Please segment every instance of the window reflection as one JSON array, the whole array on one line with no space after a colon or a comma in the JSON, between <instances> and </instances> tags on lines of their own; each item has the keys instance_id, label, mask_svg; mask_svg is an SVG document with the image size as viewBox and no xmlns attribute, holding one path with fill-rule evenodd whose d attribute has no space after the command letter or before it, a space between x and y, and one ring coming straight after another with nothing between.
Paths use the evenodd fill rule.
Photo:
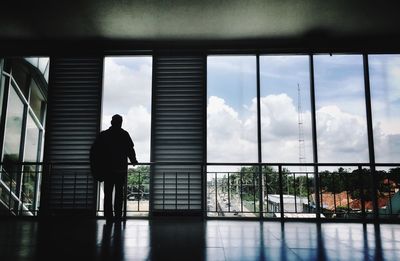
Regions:
<instances>
[{"instance_id":1,"label":"window reflection","mask_svg":"<svg viewBox=\"0 0 400 261\"><path fill-rule=\"evenodd\" d=\"M4 146L3 167L5 171L4 175L6 175L5 177L1 176L3 180L8 180L12 191L16 192L16 182L11 182L12 180L16 181L19 168L16 164L20 159L20 147L21 141L22 123L24 106L20 99L18 95L13 88L10 88L9 94L8 105L6 120L5 132L4 141Z\"/></svg>"},{"instance_id":2,"label":"window reflection","mask_svg":"<svg viewBox=\"0 0 400 261\"><path fill-rule=\"evenodd\" d=\"M372 117L373 123L375 154L376 162L387 163L391 163L398 162L400 158L400 75L400 55L369 55L369 68L371 92Z\"/></svg>"},{"instance_id":3,"label":"window reflection","mask_svg":"<svg viewBox=\"0 0 400 261\"><path fill-rule=\"evenodd\" d=\"M30 75L28 70L23 64L20 59L10 59L11 69L11 71L13 78L17 84L19 88L25 97L27 100L29 96Z\"/></svg>"},{"instance_id":4,"label":"window reflection","mask_svg":"<svg viewBox=\"0 0 400 261\"><path fill-rule=\"evenodd\" d=\"M25 144L25 148L24 161L29 162L35 162L38 158L38 149L39 141L40 137L39 136L40 132L38 127L34 121L31 115L29 115L27 121L27 126Z\"/></svg>"},{"instance_id":5,"label":"window reflection","mask_svg":"<svg viewBox=\"0 0 400 261\"><path fill-rule=\"evenodd\" d=\"M39 119L42 124L43 122L45 105L45 101L43 95L40 90L38 86L34 80L32 80L31 82L30 91L31 89L30 100L29 102L32 109L36 116L38 120Z\"/></svg>"},{"instance_id":6,"label":"window reflection","mask_svg":"<svg viewBox=\"0 0 400 261\"><path fill-rule=\"evenodd\" d=\"M9 93L8 106L6 120L5 134L4 145L4 158L14 162L19 160L19 154L21 139L22 122L24 106L15 90L11 87Z\"/></svg>"},{"instance_id":7,"label":"window reflection","mask_svg":"<svg viewBox=\"0 0 400 261\"><path fill-rule=\"evenodd\" d=\"M39 191L42 167L36 162L40 162L42 159L40 154L44 131L44 118L46 109L47 89L47 76L45 75L49 68L49 58L37 57L28 58L16 57L1 60L0 69L1 74L0 99L0 104L6 104L7 108L0 113L5 114L6 122L4 128L3 145L2 152L2 171L0 175L2 182L0 185L0 196L3 202L7 204L9 209L16 214L31 215L37 211L39 204L38 199L40 198ZM33 162L31 165L25 162ZM10 187L11 193L7 192Z\"/></svg>"}]
</instances>

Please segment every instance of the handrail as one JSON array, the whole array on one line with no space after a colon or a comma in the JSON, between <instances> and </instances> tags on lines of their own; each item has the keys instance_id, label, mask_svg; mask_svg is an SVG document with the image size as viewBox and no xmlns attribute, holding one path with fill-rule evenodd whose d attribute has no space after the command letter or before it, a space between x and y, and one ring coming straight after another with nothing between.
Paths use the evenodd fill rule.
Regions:
<instances>
[{"instance_id":1,"label":"handrail","mask_svg":"<svg viewBox=\"0 0 400 261\"><path fill-rule=\"evenodd\" d=\"M400 162L398 163L367 163L363 162L359 163L352 162L338 163L301 163L285 162L287 163L279 162L274 163L270 162L265 163L249 162L234 162L236 163L228 162L194 162L178 161L174 162L170 161L166 162L158 161L160 162L150 162L128 163L129 166L134 165L146 165L144 166L151 165L196 165L219 166L333 166L344 166L342 167L351 166L380 166L384 167L391 166L400 166ZM85 162L79 161L77 162L67 161L65 162L16 162L11 164L14 165L75 165L87 165L91 162ZM4 165L4 163L0 162L0 165Z\"/></svg>"}]
</instances>

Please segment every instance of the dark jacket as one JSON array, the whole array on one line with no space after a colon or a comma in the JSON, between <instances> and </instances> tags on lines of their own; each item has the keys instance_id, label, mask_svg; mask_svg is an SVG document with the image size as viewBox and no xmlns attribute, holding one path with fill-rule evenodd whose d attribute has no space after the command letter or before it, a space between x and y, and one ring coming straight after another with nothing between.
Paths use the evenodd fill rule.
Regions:
<instances>
[{"instance_id":1,"label":"dark jacket","mask_svg":"<svg viewBox=\"0 0 400 261\"><path fill-rule=\"evenodd\" d=\"M137 163L136 156L134 148L134 144L128 132L120 128L111 127L108 129L101 132L96 139L91 151L91 160L92 170L94 177L99 176L98 180L100 181L111 178L117 178L126 175L128 162L127 161L128 157L132 164Z\"/></svg>"}]
</instances>

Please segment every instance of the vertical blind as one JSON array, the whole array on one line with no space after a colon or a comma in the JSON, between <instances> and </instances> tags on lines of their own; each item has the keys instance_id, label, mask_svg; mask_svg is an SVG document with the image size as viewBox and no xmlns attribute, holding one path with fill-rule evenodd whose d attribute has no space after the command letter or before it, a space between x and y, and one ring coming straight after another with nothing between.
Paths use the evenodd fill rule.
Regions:
<instances>
[{"instance_id":1,"label":"vertical blind","mask_svg":"<svg viewBox=\"0 0 400 261\"><path fill-rule=\"evenodd\" d=\"M152 168L151 179L151 208L153 215L170 213L193 214L200 214L203 209L203 165L205 158L205 89L206 57L203 55L171 54L158 53L153 57L153 89L152 124L152 146L151 161L156 163Z\"/></svg>"},{"instance_id":2,"label":"vertical blind","mask_svg":"<svg viewBox=\"0 0 400 261\"><path fill-rule=\"evenodd\" d=\"M100 128L101 99L103 62L103 57L55 57L51 59L49 91L49 100L46 129L44 161L50 165L45 165L42 188L43 194L41 212L49 214L95 213L96 193L96 185L90 174L89 161L89 153L90 147Z\"/></svg>"}]
</instances>

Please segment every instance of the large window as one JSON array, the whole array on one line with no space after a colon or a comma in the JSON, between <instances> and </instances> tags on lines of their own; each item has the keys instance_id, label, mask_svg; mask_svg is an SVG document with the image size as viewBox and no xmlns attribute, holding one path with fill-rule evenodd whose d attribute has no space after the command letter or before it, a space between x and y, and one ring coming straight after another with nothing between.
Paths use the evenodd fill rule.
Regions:
<instances>
[{"instance_id":1,"label":"large window","mask_svg":"<svg viewBox=\"0 0 400 261\"><path fill-rule=\"evenodd\" d=\"M317 200L314 184L314 168L300 164L314 162L313 145L318 151L318 163L330 163L319 166L319 201L321 217L333 218L370 216L374 209L372 205L373 196L372 175L369 164L369 149L367 124L364 64L362 55L265 55L259 55L259 71L257 71L257 56L209 56L207 67L207 157L208 164L207 188L208 216L258 216L262 205L264 217L279 217L282 211L286 217L315 217ZM400 55L369 55L369 64L372 104L372 116L376 161L380 163L398 163L400 156L400 73ZM392 198L398 190L398 169L380 165L374 174L378 179L379 212L381 216L396 214L397 205ZM310 81L312 75L314 82L315 111L312 111ZM316 144L313 144L312 117L316 113ZM268 166L240 166L240 163L259 161ZM227 166L216 166L215 162L237 163ZM314 61L313 75L310 71L310 61ZM260 80L257 86L257 75Z\"/></svg>"},{"instance_id":2,"label":"large window","mask_svg":"<svg viewBox=\"0 0 400 261\"><path fill-rule=\"evenodd\" d=\"M209 56L207 62L207 162L257 162L257 100L256 77L256 56Z\"/></svg>"},{"instance_id":3,"label":"large window","mask_svg":"<svg viewBox=\"0 0 400 261\"><path fill-rule=\"evenodd\" d=\"M368 162L368 142L366 116L363 65L363 59L361 55L314 55L315 81L316 110L317 124L317 134L318 156L319 162Z\"/></svg>"},{"instance_id":4,"label":"large window","mask_svg":"<svg viewBox=\"0 0 400 261\"><path fill-rule=\"evenodd\" d=\"M24 105L16 91L12 86L9 91L8 104L6 119L5 131L3 153L4 170L7 172L3 174L10 176L7 177L17 181L17 167L16 163L21 161L21 154L20 156L21 145L22 129L24 109Z\"/></svg>"},{"instance_id":5,"label":"large window","mask_svg":"<svg viewBox=\"0 0 400 261\"><path fill-rule=\"evenodd\" d=\"M313 161L312 154L311 116L310 109L309 57L302 55L297 56L260 56L260 63L261 95L260 99L261 117L262 162L297 162L301 163Z\"/></svg>"},{"instance_id":6,"label":"large window","mask_svg":"<svg viewBox=\"0 0 400 261\"><path fill-rule=\"evenodd\" d=\"M148 56L145 57L135 56L123 57L105 57L103 94L102 111L102 130L108 129L110 126L111 119L114 114L120 114L123 118L122 128L128 131L135 145L135 149L137 158L140 163L148 163L150 159L151 121L152 65L152 57ZM130 166L128 172L128 184L127 207L128 215L136 215L147 214L149 210L149 181L150 177L149 173L150 169L148 165L141 165L134 168ZM103 206L103 192L100 192L100 197L99 204L100 216Z\"/></svg>"},{"instance_id":7,"label":"large window","mask_svg":"<svg viewBox=\"0 0 400 261\"><path fill-rule=\"evenodd\" d=\"M106 57L105 60L102 111L102 124L101 129L104 130L110 127L111 117L115 114L120 114L123 118L123 128L129 132L134 142L138 160L140 162L149 162L150 160L151 97L152 57Z\"/></svg>"},{"instance_id":8,"label":"large window","mask_svg":"<svg viewBox=\"0 0 400 261\"><path fill-rule=\"evenodd\" d=\"M42 159L44 128L47 102L49 58L43 57L36 57L22 58L21 57L2 59L0 88L1 98L0 104L5 104L5 110L0 115L5 115L5 125L1 126L4 136L0 137L3 141L3 147L1 148L2 164L0 183L0 199L16 214L30 215L35 214L39 207L39 196L42 167L38 164Z\"/></svg>"},{"instance_id":9,"label":"large window","mask_svg":"<svg viewBox=\"0 0 400 261\"><path fill-rule=\"evenodd\" d=\"M376 162L387 163L394 163L399 162L400 158L400 55L369 55L369 68L371 91L372 114Z\"/></svg>"}]
</instances>

